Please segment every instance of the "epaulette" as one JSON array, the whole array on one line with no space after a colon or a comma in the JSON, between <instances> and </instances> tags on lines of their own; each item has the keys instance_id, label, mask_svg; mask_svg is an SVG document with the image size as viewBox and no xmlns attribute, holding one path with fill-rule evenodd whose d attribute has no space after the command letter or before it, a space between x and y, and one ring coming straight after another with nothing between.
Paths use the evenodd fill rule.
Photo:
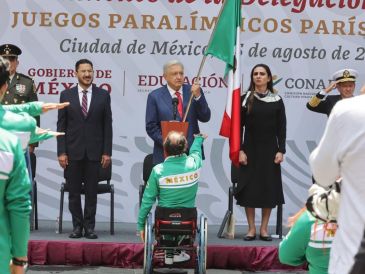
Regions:
<instances>
[{"instance_id":1,"label":"epaulette","mask_svg":"<svg viewBox=\"0 0 365 274\"><path fill-rule=\"evenodd\" d=\"M17 77L22 77L28 79L32 81L33 81L35 80L31 77L27 75L21 73L17 73Z\"/></svg>"}]
</instances>

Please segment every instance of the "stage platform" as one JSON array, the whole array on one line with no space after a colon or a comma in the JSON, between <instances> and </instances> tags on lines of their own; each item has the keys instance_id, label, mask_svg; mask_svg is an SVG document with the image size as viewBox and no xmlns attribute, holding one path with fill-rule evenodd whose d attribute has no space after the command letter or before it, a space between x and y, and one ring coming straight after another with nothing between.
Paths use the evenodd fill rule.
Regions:
<instances>
[{"instance_id":1,"label":"stage platform","mask_svg":"<svg viewBox=\"0 0 365 274\"><path fill-rule=\"evenodd\" d=\"M89 240L84 238L78 239L69 239L68 236L72 229L71 222L64 221L62 234L56 233L56 223L51 221L40 221L38 230L32 230L29 245L29 260L32 265L79 265L108 266L126 268L132 269L141 268L143 264L143 246L139 238L136 234L136 225L128 223L115 223L115 234L110 236L109 227L109 223L97 223L95 229L99 237L97 240ZM248 242L242 240L247 228L243 226L236 226L236 232L235 239L231 240L227 239L221 239L216 236L220 226L214 225L208 225L208 250L207 269L237 269L251 271L255 271L302 270L307 269L303 266L294 268L280 264L278 260L278 251L277 249L280 239L275 239L271 242L266 242L259 240ZM274 232L274 227L270 227L270 232ZM284 235L288 230L284 229Z\"/></svg>"}]
</instances>

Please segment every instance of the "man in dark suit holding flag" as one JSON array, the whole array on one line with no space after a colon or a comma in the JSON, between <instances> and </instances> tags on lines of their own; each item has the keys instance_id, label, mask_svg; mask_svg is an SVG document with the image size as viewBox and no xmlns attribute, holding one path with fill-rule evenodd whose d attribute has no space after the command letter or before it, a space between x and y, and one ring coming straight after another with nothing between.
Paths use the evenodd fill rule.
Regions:
<instances>
[{"instance_id":1,"label":"man in dark suit holding flag","mask_svg":"<svg viewBox=\"0 0 365 274\"><path fill-rule=\"evenodd\" d=\"M173 60L166 63L163 68L163 76L167 83L167 84L153 91L148 95L146 111L146 128L147 134L154 140L153 159L153 163L158 164L164 162L163 149L163 143L161 129L161 121L169 121L174 120L173 105L172 100L175 96L178 100L176 119L181 122L186 114L187 108L191 94L194 96L188 113L186 117L186 122L189 122L188 133L186 137L188 141L188 147L190 147L194 139L194 134L200 133L198 122L207 122L210 120L211 112L203 92L202 91L199 84L195 83L192 86L184 84L184 67L182 63L177 60Z\"/></svg>"}]
</instances>

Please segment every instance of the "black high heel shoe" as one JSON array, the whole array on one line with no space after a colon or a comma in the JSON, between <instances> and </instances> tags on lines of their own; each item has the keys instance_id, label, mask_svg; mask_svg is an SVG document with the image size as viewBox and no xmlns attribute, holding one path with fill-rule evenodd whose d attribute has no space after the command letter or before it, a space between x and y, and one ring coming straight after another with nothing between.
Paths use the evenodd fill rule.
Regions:
<instances>
[{"instance_id":1,"label":"black high heel shoe","mask_svg":"<svg viewBox=\"0 0 365 274\"><path fill-rule=\"evenodd\" d=\"M265 236L261 235L259 236L260 240L265 241L272 241L272 237L269 235Z\"/></svg>"},{"instance_id":2,"label":"black high heel shoe","mask_svg":"<svg viewBox=\"0 0 365 274\"><path fill-rule=\"evenodd\" d=\"M243 241L252 241L256 239L256 235L251 236L249 235L245 235L243 239L245 240Z\"/></svg>"}]
</instances>

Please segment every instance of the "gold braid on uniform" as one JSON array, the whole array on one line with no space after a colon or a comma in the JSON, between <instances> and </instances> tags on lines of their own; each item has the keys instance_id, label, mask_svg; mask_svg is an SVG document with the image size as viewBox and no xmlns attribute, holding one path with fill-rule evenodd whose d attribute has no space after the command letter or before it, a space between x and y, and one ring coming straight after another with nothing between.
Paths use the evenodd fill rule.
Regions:
<instances>
[{"instance_id":1,"label":"gold braid on uniform","mask_svg":"<svg viewBox=\"0 0 365 274\"><path fill-rule=\"evenodd\" d=\"M318 98L315 94L309 101L308 104L312 107L316 107L320 104L321 100L322 99Z\"/></svg>"}]
</instances>

